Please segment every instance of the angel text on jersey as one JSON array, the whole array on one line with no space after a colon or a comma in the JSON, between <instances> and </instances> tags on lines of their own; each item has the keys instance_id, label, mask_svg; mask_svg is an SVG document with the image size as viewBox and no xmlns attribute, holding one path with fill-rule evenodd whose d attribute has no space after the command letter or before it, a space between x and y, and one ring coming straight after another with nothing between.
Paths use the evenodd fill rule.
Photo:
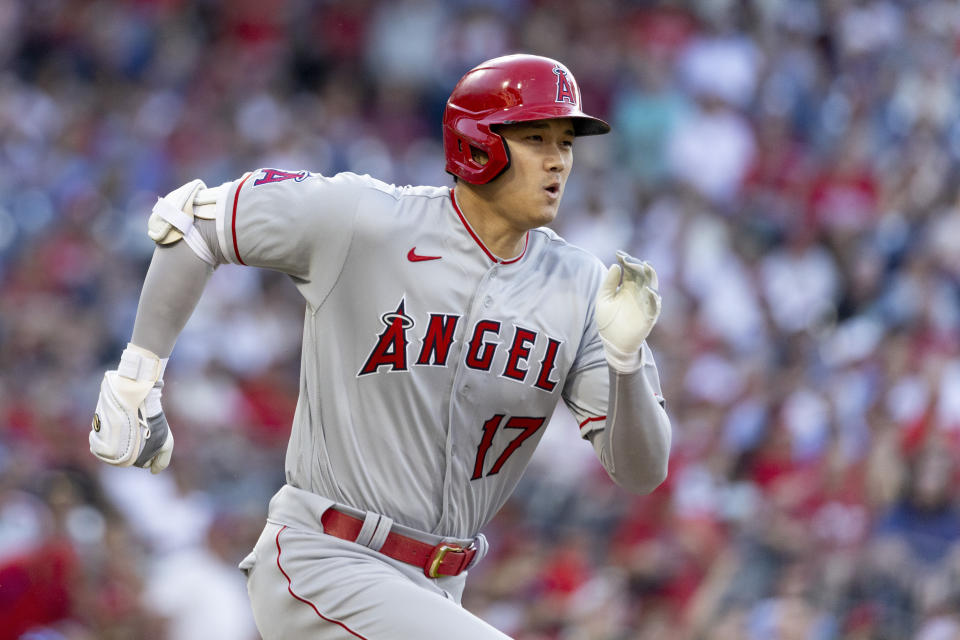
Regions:
<instances>
[{"instance_id":1,"label":"angel text on jersey","mask_svg":"<svg viewBox=\"0 0 960 640\"><path fill-rule=\"evenodd\" d=\"M504 330L500 321L489 319L479 319L467 334L469 338L464 350L464 364L473 369L490 372L498 350L507 349L506 363L501 371L495 371L497 375L520 382L530 382L533 386L546 392L552 392L558 383L553 374L561 341L535 330L514 326L512 331ZM405 312L405 300L401 299L396 309L382 315L381 320L385 327L379 335L358 376L379 373L382 367L387 367L386 372L408 371L414 351L408 352L411 342L410 331L415 325L415 320ZM450 350L461 315L431 313L412 366L447 366ZM542 357L531 362L530 358L537 345L546 342Z\"/></svg>"}]
</instances>

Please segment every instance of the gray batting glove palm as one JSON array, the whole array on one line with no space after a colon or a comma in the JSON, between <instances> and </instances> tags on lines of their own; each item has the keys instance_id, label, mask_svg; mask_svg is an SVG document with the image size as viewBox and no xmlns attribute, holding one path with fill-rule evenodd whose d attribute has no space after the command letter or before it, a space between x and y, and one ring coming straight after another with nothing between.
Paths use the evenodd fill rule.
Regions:
<instances>
[{"instance_id":1,"label":"gray batting glove palm","mask_svg":"<svg viewBox=\"0 0 960 640\"><path fill-rule=\"evenodd\" d=\"M108 371L104 376L89 436L90 451L99 459L114 466L128 466L149 467L153 473L158 473L168 466L172 455L174 440L161 407L162 376L165 363L151 352L131 344L124 352L117 370Z\"/></svg>"},{"instance_id":2,"label":"gray batting glove palm","mask_svg":"<svg viewBox=\"0 0 960 640\"><path fill-rule=\"evenodd\" d=\"M635 259L624 252L617 251L617 262L611 266L600 287L596 302L596 317L598 330L603 343L608 362L620 371L634 371L640 367L640 349L658 319L661 308L661 299L657 292L658 282L656 272L649 263Z\"/></svg>"}]
</instances>

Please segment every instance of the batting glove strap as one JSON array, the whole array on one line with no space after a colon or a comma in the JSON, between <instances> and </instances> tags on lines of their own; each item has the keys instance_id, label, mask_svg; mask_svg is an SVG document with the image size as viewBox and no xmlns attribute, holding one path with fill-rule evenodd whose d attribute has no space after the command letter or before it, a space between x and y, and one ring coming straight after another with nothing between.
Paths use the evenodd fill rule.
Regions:
<instances>
[{"instance_id":1,"label":"batting glove strap","mask_svg":"<svg viewBox=\"0 0 960 640\"><path fill-rule=\"evenodd\" d=\"M601 336L605 357L610 367L619 373L627 374L637 371L641 368L643 363L640 350L629 352L622 352L617 347Z\"/></svg>"},{"instance_id":2,"label":"batting glove strap","mask_svg":"<svg viewBox=\"0 0 960 640\"><path fill-rule=\"evenodd\" d=\"M157 201L148 220L148 236L158 244L171 244L178 241L191 231L194 220L193 201L198 192L207 186L198 178L176 189Z\"/></svg>"},{"instance_id":3,"label":"batting glove strap","mask_svg":"<svg viewBox=\"0 0 960 640\"><path fill-rule=\"evenodd\" d=\"M129 342L127 348L123 351L117 370L118 376L136 381L149 381L151 386L159 382L162 386L162 379L169 358L160 358L150 351Z\"/></svg>"}]
</instances>

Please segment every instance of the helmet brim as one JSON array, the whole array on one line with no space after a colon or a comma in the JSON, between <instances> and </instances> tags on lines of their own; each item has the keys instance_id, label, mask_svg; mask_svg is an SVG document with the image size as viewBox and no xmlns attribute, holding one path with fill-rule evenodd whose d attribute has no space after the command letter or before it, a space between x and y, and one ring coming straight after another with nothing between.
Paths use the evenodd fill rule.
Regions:
<instances>
[{"instance_id":1,"label":"helmet brim","mask_svg":"<svg viewBox=\"0 0 960 640\"><path fill-rule=\"evenodd\" d=\"M578 136L600 135L609 133L612 127L606 122L600 119L589 116L574 117L574 132Z\"/></svg>"},{"instance_id":2,"label":"helmet brim","mask_svg":"<svg viewBox=\"0 0 960 640\"><path fill-rule=\"evenodd\" d=\"M507 125L540 120L570 118L573 123L575 136L586 136L608 134L611 130L611 126L603 120L585 114L581 115L558 114L550 111L539 112L535 110L531 110L511 119L502 121L492 125L492 129L498 124Z\"/></svg>"}]
</instances>

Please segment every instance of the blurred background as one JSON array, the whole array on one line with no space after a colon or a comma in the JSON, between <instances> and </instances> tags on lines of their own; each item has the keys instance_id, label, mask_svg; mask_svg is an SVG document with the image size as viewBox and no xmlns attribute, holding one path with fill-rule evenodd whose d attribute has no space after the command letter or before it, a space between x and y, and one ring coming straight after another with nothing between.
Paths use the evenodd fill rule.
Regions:
<instances>
[{"instance_id":1,"label":"blurred background","mask_svg":"<svg viewBox=\"0 0 960 640\"><path fill-rule=\"evenodd\" d=\"M257 167L359 172L397 183L452 184L442 170L440 119L445 99L461 74L483 59L519 50L557 57L577 75L587 111L610 120L614 134L581 141L556 230L607 262L620 247L655 264L665 307L651 339L675 431L669 480L649 497L632 497L612 485L564 409L560 409L515 497L486 530L493 553L472 572L464 606L520 640L944 640L960 638L960 513L957 494L960 424L960 3L953 0L715 0L664 2L616 0L198 0L6 0L0 3L0 640L255 639L239 562L260 534L268 498L283 482L283 455L297 387L303 302L283 276L249 269L220 267L172 356L163 401L178 439L172 467L160 476L102 466L88 453L86 437L103 370L114 367L131 331L139 291L153 248L144 230L154 198L197 176L213 186Z\"/></svg>"}]
</instances>

